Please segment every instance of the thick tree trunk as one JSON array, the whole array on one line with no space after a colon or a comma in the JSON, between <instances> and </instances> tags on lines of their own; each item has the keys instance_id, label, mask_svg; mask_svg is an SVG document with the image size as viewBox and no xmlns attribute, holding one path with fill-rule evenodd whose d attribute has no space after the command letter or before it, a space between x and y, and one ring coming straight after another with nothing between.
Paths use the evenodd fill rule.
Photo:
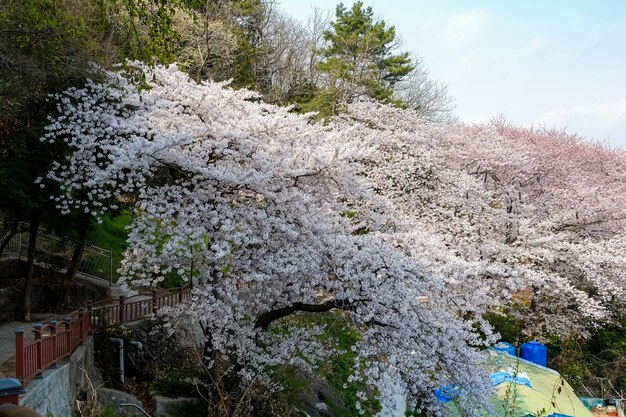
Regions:
<instances>
[{"instance_id":1,"label":"thick tree trunk","mask_svg":"<svg viewBox=\"0 0 626 417\"><path fill-rule=\"evenodd\" d=\"M69 300L70 292L75 280L76 273L83 256L86 243L89 219L81 219L79 226L79 234L78 239L75 245L71 261L64 276L61 293L57 306L58 310L62 309L67 306Z\"/></svg>"},{"instance_id":2,"label":"thick tree trunk","mask_svg":"<svg viewBox=\"0 0 626 417\"><path fill-rule=\"evenodd\" d=\"M23 290L22 309L22 319L26 322L31 322L31 307L32 285L34 270L34 260L36 247L36 243L40 220L39 211L35 211L30 215L29 238L27 254L27 268Z\"/></svg>"},{"instance_id":3,"label":"thick tree trunk","mask_svg":"<svg viewBox=\"0 0 626 417\"><path fill-rule=\"evenodd\" d=\"M514 192L507 192L506 201L507 207L506 205L507 216L505 236L505 243L510 244L514 243L518 239L519 233L519 224L517 204L517 200Z\"/></svg>"}]
</instances>

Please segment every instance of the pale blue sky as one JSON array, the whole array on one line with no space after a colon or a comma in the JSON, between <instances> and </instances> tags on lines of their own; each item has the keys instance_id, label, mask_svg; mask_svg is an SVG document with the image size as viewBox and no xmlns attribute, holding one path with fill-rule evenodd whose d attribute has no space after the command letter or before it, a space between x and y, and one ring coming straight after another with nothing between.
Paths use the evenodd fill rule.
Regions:
<instances>
[{"instance_id":1,"label":"pale blue sky","mask_svg":"<svg viewBox=\"0 0 626 417\"><path fill-rule=\"evenodd\" d=\"M488 121L493 116L502 114L515 123L527 125L540 124L567 128L589 138L609 142L611 146L626 148L626 18L626 1L622 0L499 0L365 0L363 4L372 6L376 14L395 26L403 41L403 49L422 56L433 78L447 82L457 105L457 112L462 120L472 122ZM337 0L280 0L279 9L304 22L311 14L314 6L334 12ZM348 6L353 2L345 1Z\"/></svg>"}]
</instances>

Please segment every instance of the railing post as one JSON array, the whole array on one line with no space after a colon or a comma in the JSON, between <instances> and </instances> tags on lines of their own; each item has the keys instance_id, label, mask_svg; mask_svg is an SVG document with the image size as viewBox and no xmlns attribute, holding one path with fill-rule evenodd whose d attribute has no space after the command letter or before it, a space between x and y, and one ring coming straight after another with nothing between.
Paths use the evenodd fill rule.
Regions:
<instances>
[{"instance_id":1,"label":"railing post","mask_svg":"<svg viewBox=\"0 0 626 417\"><path fill-rule=\"evenodd\" d=\"M79 328L79 339L81 343L83 340L85 321L85 314L83 310L82 310L78 312ZM71 332L72 324L71 320L69 321L70 325L70 334Z\"/></svg>"},{"instance_id":2,"label":"railing post","mask_svg":"<svg viewBox=\"0 0 626 417\"><path fill-rule=\"evenodd\" d=\"M152 290L152 312L155 316L157 314L158 308L157 292L156 290Z\"/></svg>"},{"instance_id":3,"label":"railing post","mask_svg":"<svg viewBox=\"0 0 626 417\"><path fill-rule=\"evenodd\" d=\"M34 330L33 330L36 343L35 342L36 354L36 364L37 376L34 378L42 378L43 368L43 353L42 344L43 346L42 339L42 324L33 324Z\"/></svg>"},{"instance_id":4,"label":"railing post","mask_svg":"<svg viewBox=\"0 0 626 417\"><path fill-rule=\"evenodd\" d=\"M88 335L91 330L93 324L92 321L92 306L90 302L87 306L86 314L85 314L83 323L81 325L81 342Z\"/></svg>"},{"instance_id":5,"label":"railing post","mask_svg":"<svg viewBox=\"0 0 626 417\"><path fill-rule=\"evenodd\" d=\"M25 374L24 351L24 328L17 328L15 331L15 350L16 358L16 377L21 381L23 386L25 383Z\"/></svg>"},{"instance_id":6,"label":"railing post","mask_svg":"<svg viewBox=\"0 0 626 417\"><path fill-rule=\"evenodd\" d=\"M89 311L90 307L90 305L89 305L80 313L82 313L80 325L80 336L81 344L84 339L88 331L87 329L90 324L91 324Z\"/></svg>"},{"instance_id":7,"label":"railing post","mask_svg":"<svg viewBox=\"0 0 626 417\"><path fill-rule=\"evenodd\" d=\"M182 285L179 289L178 300L179 303L182 303L184 294L184 288Z\"/></svg>"},{"instance_id":8,"label":"railing post","mask_svg":"<svg viewBox=\"0 0 626 417\"><path fill-rule=\"evenodd\" d=\"M51 330L52 346L54 361L51 367L53 368L57 367L58 352L57 349L57 327L58 321L56 320L51 320L50 323L52 325Z\"/></svg>"},{"instance_id":9,"label":"railing post","mask_svg":"<svg viewBox=\"0 0 626 417\"><path fill-rule=\"evenodd\" d=\"M63 354L68 354L72 352L75 347L73 343L72 328L72 317L64 317L63 320L66 324L65 333L66 344L65 345L69 352L63 352ZM81 338L81 334L78 335L79 341L76 345L80 344ZM82 317L82 312L79 312L79 317ZM79 333L81 330L79 326ZM82 324L82 322L78 324Z\"/></svg>"},{"instance_id":10,"label":"railing post","mask_svg":"<svg viewBox=\"0 0 626 417\"><path fill-rule=\"evenodd\" d=\"M125 313L126 308L125 303L125 296L120 296L119 303L119 322L123 324L125 321L126 314Z\"/></svg>"}]
</instances>

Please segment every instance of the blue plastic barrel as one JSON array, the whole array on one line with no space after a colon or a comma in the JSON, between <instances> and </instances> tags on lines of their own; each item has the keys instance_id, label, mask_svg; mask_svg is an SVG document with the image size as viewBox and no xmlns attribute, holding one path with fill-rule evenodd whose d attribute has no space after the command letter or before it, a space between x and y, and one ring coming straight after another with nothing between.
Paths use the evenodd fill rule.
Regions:
<instances>
[{"instance_id":1,"label":"blue plastic barrel","mask_svg":"<svg viewBox=\"0 0 626 417\"><path fill-rule=\"evenodd\" d=\"M493 347L496 351L501 352L507 353L513 356L516 356L516 348L512 345L510 343L504 342L500 342L496 344Z\"/></svg>"},{"instance_id":2,"label":"blue plastic barrel","mask_svg":"<svg viewBox=\"0 0 626 417\"><path fill-rule=\"evenodd\" d=\"M520 358L527 360L531 362L545 367L547 364L547 347L539 342L533 341L528 342L524 343L520 346Z\"/></svg>"}]
</instances>

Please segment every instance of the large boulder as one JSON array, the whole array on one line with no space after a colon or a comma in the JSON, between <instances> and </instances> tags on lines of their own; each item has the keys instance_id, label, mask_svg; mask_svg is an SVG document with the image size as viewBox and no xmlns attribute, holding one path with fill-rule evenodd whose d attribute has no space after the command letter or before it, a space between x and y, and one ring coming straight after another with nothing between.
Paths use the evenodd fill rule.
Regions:
<instances>
[{"instance_id":1,"label":"large boulder","mask_svg":"<svg viewBox=\"0 0 626 417\"><path fill-rule=\"evenodd\" d=\"M102 387L97 389L97 396L100 406L104 408L109 407L118 415L125 415L146 417L145 415L139 408L143 409L143 403L133 395L122 391Z\"/></svg>"},{"instance_id":2,"label":"large boulder","mask_svg":"<svg viewBox=\"0 0 626 417\"><path fill-rule=\"evenodd\" d=\"M307 382L307 389L302 391L299 396L300 405L298 408L310 417L338 417L338 413L333 410L346 410L343 402L328 384L326 381L314 375L302 373L301 378Z\"/></svg>"},{"instance_id":3,"label":"large boulder","mask_svg":"<svg viewBox=\"0 0 626 417\"><path fill-rule=\"evenodd\" d=\"M207 412L207 406L205 402L198 398L186 398L182 397L176 398L172 398L158 395L153 397L154 399L154 417L205 417Z\"/></svg>"}]
</instances>

